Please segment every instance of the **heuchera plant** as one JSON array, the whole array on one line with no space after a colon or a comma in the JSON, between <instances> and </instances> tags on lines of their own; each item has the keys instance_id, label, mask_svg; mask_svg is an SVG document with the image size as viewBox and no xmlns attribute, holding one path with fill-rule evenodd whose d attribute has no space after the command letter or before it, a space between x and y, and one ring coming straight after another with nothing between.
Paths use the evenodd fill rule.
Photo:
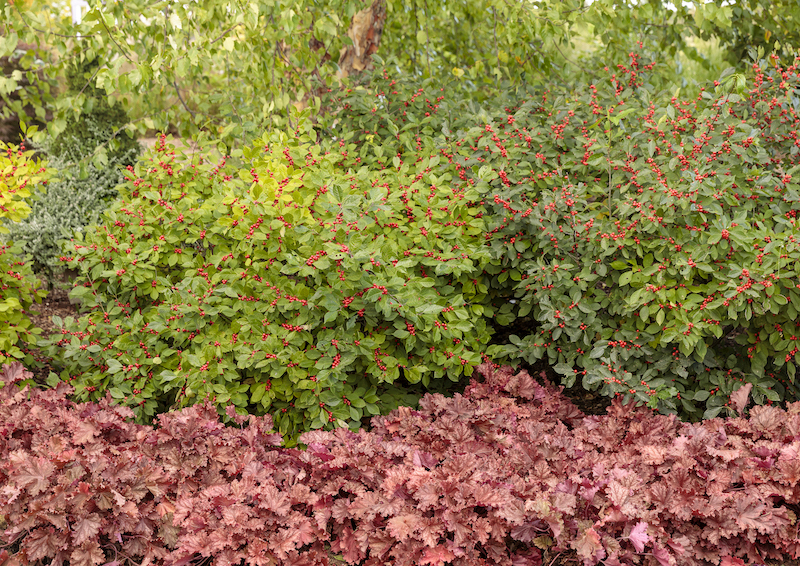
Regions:
<instances>
[{"instance_id":1,"label":"heuchera plant","mask_svg":"<svg viewBox=\"0 0 800 566\"><path fill-rule=\"evenodd\" d=\"M171 407L181 407L211 396L220 407L230 402L241 412L272 413L279 430L291 437L295 431L338 425L358 426L362 418L419 399L411 384L433 387L442 377L456 382L479 363L489 337L484 318L483 296L470 284L488 259L479 207L471 206L478 193L453 189L448 177L431 174L429 161L423 160L403 170L374 171L341 167L341 155L320 153L313 128L306 121L294 135L269 134L232 160L224 157L217 165L175 156L163 138L149 158L130 170L129 181L119 187L120 200L105 213L105 226L74 242L75 254L64 259L82 275L71 295L81 300L86 314L76 321L68 319L48 350L76 389L78 400L100 399L109 391L114 399L133 408L141 422Z\"/></svg>"},{"instance_id":2,"label":"heuchera plant","mask_svg":"<svg viewBox=\"0 0 800 566\"><path fill-rule=\"evenodd\" d=\"M224 427L211 402L159 416L155 427L131 424L132 410L105 400L77 405L67 399L72 387L60 382L54 390L0 388L0 506L6 544L0 558L15 564L49 563L88 566L110 562L134 565L143 561L175 566L199 562L322 565L336 561L354 565L536 566L553 563L558 556L591 565L736 566L800 557L800 539L795 514L800 502L800 403L791 404L787 410L756 405L745 418L749 384L734 393L733 406L742 416L690 424L615 400L607 415L586 417L548 382L541 386L528 374L485 363L462 395L427 394L416 409L403 408L372 420L372 431L312 431L301 436L308 450L279 448L280 436L271 432L271 417L239 416L231 405L226 412L236 426ZM11 386L26 378L20 364L6 368L0 378Z\"/></svg>"},{"instance_id":3,"label":"heuchera plant","mask_svg":"<svg viewBox=\"0 0 800 566\"><path fill-rule=\"evenodd\" d=\"M33 160L33 151L26 151L24 146L12 146L0 141L0 363L15 360L22 360L31 365L34 361L26 346L36 344L40 329L34 328L29 316L29 310L34 303L39 303L46 294L39 280L34 277L29 264L25 263L20 247L2 237L8 232L4 222L16 222L26 217L31 210L25 199L31 196L31 189L38 185L45 187L52 172L37 160Z\"/></svg>"}]
</instances>

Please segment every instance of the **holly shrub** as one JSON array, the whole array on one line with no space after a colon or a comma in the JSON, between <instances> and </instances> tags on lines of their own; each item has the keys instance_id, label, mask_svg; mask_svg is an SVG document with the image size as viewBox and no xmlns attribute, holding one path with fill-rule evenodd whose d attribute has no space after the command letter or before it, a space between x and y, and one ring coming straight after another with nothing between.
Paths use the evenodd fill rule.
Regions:
<instances>
[{"instance_id":1,"label":"holly shrub","mask_svg":"<svg viewBox=\"0 0 800 566\"><path fill-rule=\"evenodd\" d=\"M644 80L648 69L632 52L629 64L619 66L607 81L567 94L537 95L485 117L485 122L455 136L461 142L454 162L467 165L460 169L493 209L489 245L502 268L491 284L510 297L497 318L522 330L505 351L531 362L546 358L569 387L580 377L584 388L634 398L664 412L679 412L687 418L710 418L730 408L729 396L744 381L753 384L752 395L757 404L797 398L796 367L800 362L798 316L800 297L799 186L793 179L798 169L798 67L780 68L775 60L755 66L750 77L728 73L693 100L652 92Z\"/></svg>"},{"instance_id":2,"label":"holly shrub","mask_svg":"<svg viewBox=\"0 0 800 566\"><path fill-rule=\"evenodd\" d=\"M129 180L118 188L120 199L104 213L105 225L74 239L74 255L64 259L81 274L71 295L82 301L83 317L63 321L63 335L50 343L47 350L75 387L78 400L99 399L108 391L115 400L133 408L140 422L172 407L182 407L210 397L221 407L231 402L240 413L272 414L280 431L289 435L312 428L360 424L363 417L415 402L425 388L470 376L489 340L484 295L471 283L489 258L476 191L454 190L450 177L433 175L428 159L401 169L343 168L340 154L320 152L314 129L305 121L293 135L272 133L235 155L217 162L177 155L163 137L149 157L130 169Z\"/></svg>"},{"instance_id":3,"label":"holly shrub","mask_svg":"<svg viewBox=\"0 0 800 566\"><path fill-rule=\"evenodd\" d=\"M796 317L799 309L797 231L798 185L792 181L797 161L797 67L780 68L775 59L757 64L747 76L726 73L720 80L701 89L698 98L680 99L677 94L655 91L648 76L652 67L633 51L629 60L589 87L569 89L516 88L479 108L454 96L451 89L392 78L386 71L373 74L365 87L352 86L329 96L343 107L328 130L348 132L345 159L391 168L437 151L440 157L439 174L450 173L456 187L477 189L490 212L486 238L492 257L478 281L495 307L494 328L511 339L502 353L532 363L546 359L563 377L563 385L572 386L580 376L583 387L611 396L632 397L662 411L693 419L729 412L729 395L745 381L752 383L756 403L798 398L794 380L800 358Z\"/></svg>"},{"instance_id":4,"label":"holly shrub","mask_svg":"<svg viewBox=\"0 0 800 566\"><path fill-rule=\"evenodd\" d=\"M16 359L24 360L29 366L33 364L33 358L26 353L27 345L34 345L41 330L33 327L28 311L34 303L39 303L46 293L40 287L40 282L34 277L29 264L24 261L19 247L5 237L8 230L4 228L2 220L16 222L24 218L31 210L26 200L31 194L31 187L44 186L52 173L39 161L33 159L33 151L25 151L24 146L17 147L0 141L0 363Z\"/></svg>"}]
</instances>

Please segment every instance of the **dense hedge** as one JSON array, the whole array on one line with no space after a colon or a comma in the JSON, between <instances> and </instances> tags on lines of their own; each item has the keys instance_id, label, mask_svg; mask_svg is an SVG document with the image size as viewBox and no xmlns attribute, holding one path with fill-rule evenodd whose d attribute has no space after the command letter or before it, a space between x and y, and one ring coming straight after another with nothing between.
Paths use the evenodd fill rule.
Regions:
<instances>
[{"instance_id":1,"label":"dense hedge","mask_svg":"<svg viewBox=\"0 0 800 566\"><path fill-rule=\"evenodd\" d=\"M261 147L253 147L220 165L175 166L163 146L151 165L141 164L128 185L125 199L106 220L107 225L82 243L72 265L82 268L91 316L68 324L68 334L50 350L87 400L111 388L116 398L135 405L140 418L211 395L257 411L273 410L284 432L333 423L355 425L365 414L412 400L408 382L429 386L445 374L453 380L480 361L480 355L548 361L570 386L576 381L605 395L637 399L656 409L694 420L730 411L730 394L746 381L757 404L796 399L797 330L799 253L797 217L800 187L792 181L797 154L796 67L755 66L749 76L728 75L690 101L651 91L643 79L649 68L635 54L606 81L572 93L514 91L488 109L471 108L428 84L416 89L385 74L371 79L372 88L332 94L327 104L340 112L288 135L272 134L257 142L272 156L261 162ZM253 293L253 278L232 288L219 282L239 280L259 247L269 265L271 291ZM239 322L240 312L263 312L250 300L274 293L277 332L258 332L265 317ZM263 191L278 191L283 197L258 211L253 206ZM201 241L200 232L218 218L225 228L212 230L214 249ZM224 304L230 311L212 331L206 323ZM157 253L143 241L163 236L170 248ZM508 342L490 351L485 346L492 330ZM141 185L161 186L162 193L135 190ZM212 308L200 307L192 292Z\"/></svg>"},{"instance_id":2,"label":"dense hedge","mask_svg":"<svg viewBox=\"0 0 800 566\"><path fill-rule=\"evenodd\" d=\"M373 415L419 398L417 383L433 388L442 377L456 382L480 362L489 338L482 293L471 284L487 260L480 209L472 205L476 192L453 190L449 177L433 175L426 159L405 170L353 171L340 167L338 155L324 154L313 143L314 130L307 123L301 136L272 134L244 151L237 166L223 158L218 164L178 157L162 138L148 160L140 161L120 190L120 198L104 215L104 225L77 238L68 265L81 273L73 294L88 312L77 321L68 319L48 350L76 388L78 399L100 399L108 391L119 402L133 407L140 420L149 421L155 413L213 396L220 407L231 401L240 411L271 412L282 433L343 424L357 427L364 415Z\"/></svg>"},{"instance_id":3,"label":"dense hedge","mask_svg":"<svg viewBox=\"0 0 800 566\"><path fill-rule=\"evenodd\" d=\"M690 424L615 401L606 416L585 417L550 384L540 385L527 373L495 368L486 363L462 396L425 395L416 411L405 407L372 421L372 431L313 431L301 437L308 450L282 449L270 417L238 416L230 406L228 414L240 428L224 427L211 403L159 416L156 428L131 424L132 410L110 402L75 404L66 399L72 388L62 382L55 390L20 389L15 385L28 376L20 364L6 368L0 379L8 385L0 391L0 511L7 550L0 550L0 561L24 564L69 560L71 566L156 562L168 566L199 562L325 565L335 562L359 565L537 566L552 563L559 556L589 565L733 566L800 557L796 515L800 501L800 403L787 408L754 407L746 417L747 386L736 392L733 403L742 416Z\"/></svg>"}]
</instances>

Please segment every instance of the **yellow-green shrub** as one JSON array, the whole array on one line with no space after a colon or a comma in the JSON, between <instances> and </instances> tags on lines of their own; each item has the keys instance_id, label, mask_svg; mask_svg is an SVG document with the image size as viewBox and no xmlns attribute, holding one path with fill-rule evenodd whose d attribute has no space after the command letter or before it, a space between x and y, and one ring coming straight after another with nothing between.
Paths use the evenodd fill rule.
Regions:
<instances>
[{"instance_id":1,"label":"yellow-green shrub","mask_svg":"<svg viewBox=\"0 0 800 566\"><path fill-rule=\"evenodd\" d=\"M34 344L41 329L34 328L27 311L34 302L40 302L46 293L40 288L41 282L35 278L30 268L21 257L21 250L10 241L0 241L0 363L15 359L23 359L27 365L33 361L25 350L25 344ZM22 221L30 212L31 208L24 200L31 195L31 188L38 184L46 185L50 172L37 160L33 160L33 152L0 142L0 219L8 219L13 222ZM0 224L0 233L8 233L7 229Z\"/></svg>"}]
</instances>

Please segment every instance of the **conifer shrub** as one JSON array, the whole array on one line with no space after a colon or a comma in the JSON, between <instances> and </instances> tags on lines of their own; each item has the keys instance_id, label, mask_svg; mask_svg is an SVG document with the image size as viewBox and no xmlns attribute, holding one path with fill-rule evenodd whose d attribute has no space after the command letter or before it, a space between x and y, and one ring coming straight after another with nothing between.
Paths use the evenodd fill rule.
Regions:
<instances>
[{"instance_id":1,"label":"conifer shrub","mask_svg":"<svg viewBox=\"0 0 800 566\"><path fill-rule=\"evenodd\" d=\"M67 68L66 77L66 92L71 95L80 95L83 106L77 115L71 115L67 118L65 130L55 137L46 142L46 146L42 148L50 157L66 164L77 164L83 161L101 145L104 158L113 168L113 164L132 165L141 150L138 142L125 127L129 121L127 114L121 103L110 100L105 91L97 86L94 79L100 64L98 58L75 59Z\"/></svg>"},{"instance_id":2,"label":"conifer shrub","mask_svg":"<svg viewBox=\"0 0 800 566\"><path fill-rule=\"evenodd\" d=\"M41 288L40 281L34 277L30 263L25 261L21 248L8 238L7 231L0 221L0 363L13 360L24 360L26 364L33 364L33 359L27 352L28 346L36 344L40 329L35 328L29 316L31 307L47 294ZM24 146L13 146L0 142L0 220L18 221L24 219L31 211L28 200L34 187L45 185L52 172L39 161L33 158L33 152L25 150Z\"/></svg>"},{"instance_id":3,"label":"conifer shrub","mask_svg":"<svg viewBox=\"0 0 800 566\"><path fill-rule=\"evenodd\" d=\"M434 174L424 159L405 171L343 168L340 155L321 153L312 127L306 123L295 135L269 134L234 158L222 158L218 163L177 155L163 138L149 157L131 168L119 196L96 230L76 235L67 264L81 273L71 294L82 302L83 316L63 321L62 335L51 342L47 350L73 385L78 400L97 400L109 392L116 401L131 407L140 421L149 421L154 414L210 398L220 407L231 402L239 412L271 413L279 430L290 437L300 431L337 425L359 426L361 418L417 401L422 390L463 379L478 363L489 339L483 295L470 284L488 259L476 194L453 190L449 177Z\"/></svg>"}]
</instances>

